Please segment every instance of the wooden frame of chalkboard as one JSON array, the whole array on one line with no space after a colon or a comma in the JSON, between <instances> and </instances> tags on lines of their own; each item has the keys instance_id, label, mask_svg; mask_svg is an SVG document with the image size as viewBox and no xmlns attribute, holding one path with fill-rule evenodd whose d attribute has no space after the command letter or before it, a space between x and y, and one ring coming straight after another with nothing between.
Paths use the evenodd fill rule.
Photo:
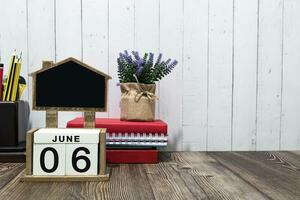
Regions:
<instances>
[{"instance_id":1,"label":"wooden frame of chalkboard","mask_svg":"<svg viewBox=\"0 0 300 200\"><path fill-rule=\"evenodd\" d=\"M33 87L32 85L33 96L32 100L33 110L38 110L67 111L72 111L95 112L106 112L107 108L108 83L108 81L111 77L103 72L99 71L88 65L74 58L71 57L54 64L52 61L43 61L43 67L39 70L30 74L33 80ZM72 70L76 68L76 65L80 67L83 71L90 74L93 78L98 77L101 83L105 83L102 89L103 94L99 95L97 96L95 92L96 97L104 98L103 99L102 105L98 105L96 101L91 98L86 98L86 102L90 101L95 106L85 105L80 105L72 106L71 102L64 102L64 105L61 106L57 104L59 97L53 101L49 103L48 100L47 95L53 96L53 88L52 89L52 95L45 92L42 94L47 97L42 100L47 102L37 103L40 100L36 98L41 98L42 95L37 95L37 91L39 91L37 87L39 83L37 81L39 74L45 73L48 70L55 70L61 66L62 66L68 63L74 64ZM91 90L94 86L92 85L88 85L84 88L87 90ZM43 81L44 85L50 86L48 85L54 83L46 83L46 81ZM88 77L84 80L89 80L92 79ZM58 90L61 88L56 86ZM71 77L75 74L70 74ZM67 105L68 103L70 103L71 106ZM99 83L99 81L93 81ZM99 89L98 92L102 92ZM40 89L44 92L45 90ZM62 73L58 71L57 73ZM77 92L82 92L81 90ZM55 102L55 104L52 103ZM74 92L74 87L73 90Z\"/></svg>"}]
</instances>

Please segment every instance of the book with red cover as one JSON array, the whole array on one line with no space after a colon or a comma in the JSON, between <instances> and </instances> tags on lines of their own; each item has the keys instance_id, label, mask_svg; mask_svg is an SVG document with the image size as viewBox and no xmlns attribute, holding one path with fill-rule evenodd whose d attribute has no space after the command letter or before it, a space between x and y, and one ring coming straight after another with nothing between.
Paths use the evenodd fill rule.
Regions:
<instances>
[{"instance_id":1,"label":"book with red cover","mask_svg":"<svg viewBox=\"0 0 300 200\"><path fill-rule=\"evenodd\" d=\"M119 119L115 119L97 118L95 121L95 128L107 128L107 132L110 134L117 133L158 133L167 135L167 124L161 120L157 120L153 122L142 122L122 121ZM107 149L106 157L108 163L158 163L158 150L154 149L130 149ZM83 118L75 118L67 123L67 128L83 128L84 124Z\"/></svg>"},{"instance_id":2,"label":"book with red cover","mask_svg":"<svg viewBox=\"0 0 300 200\"><path fill-rule=\"evenodd\" d=\"M152 122L144 122L126 121L122 121L119 119L97 118L96 117L95 123L95 127L98 128L106 128L108 133L163 133L167 136L167 124L161 120L156 120ZM80 117L72 120L67 123L67 128L83 128L84 124L84 121L82 117Z\"/></svg>"},{"instance_id":3,"label":"book with red cover","mask_svg":"<svg viewBox=\"0 0 300 200\"><path fill-rule=\"evenodd\" d=\"M115 164L120 163L136 163L134 164L142 163L146 163L150 164L154 163L158 163L158 150L152 149L144 149L146 150L140 149L107 149L106 151L106 155L107 163Z\"/></svg>"}]
</instances>

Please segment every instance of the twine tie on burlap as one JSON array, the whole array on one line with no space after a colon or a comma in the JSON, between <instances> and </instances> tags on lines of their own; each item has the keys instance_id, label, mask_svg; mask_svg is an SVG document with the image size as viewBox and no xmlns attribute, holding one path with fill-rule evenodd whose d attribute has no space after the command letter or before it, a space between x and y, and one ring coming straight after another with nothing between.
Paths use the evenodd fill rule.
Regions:
<instances>
[{"instance_id":1,"label":"twine tie on burlap","mask_svg":"<svg viewBox=\"0 0 300 200\"><path fill-rule=\"evenodd\" d=\"M138 94L136 94L134 99L136 101L134 102L139 102L142 97L143 96L147 97L150 100L154 99L153 98L157 100L159 99L154 93L147 91L146 91L141 87L138 79L136 75L134 73L133 75L135 79L136 79L137 83L138 86L140 91L136 93Z\"/></svg>"}]
</instances>

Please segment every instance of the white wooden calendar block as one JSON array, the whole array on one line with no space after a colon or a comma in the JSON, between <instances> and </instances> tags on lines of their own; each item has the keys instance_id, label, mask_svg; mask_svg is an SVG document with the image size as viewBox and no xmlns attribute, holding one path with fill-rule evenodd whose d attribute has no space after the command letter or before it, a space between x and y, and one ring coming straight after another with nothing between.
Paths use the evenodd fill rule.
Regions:
<instances>
[{"instance_id":1,"label":"white wooden calendar block","mask_svg":"<svg viewBox=\"0 0 300 200\"><path fill-rule=\"evenodd\" d=\"M34 133L34 151L33 174L36 175L97 175L98 171L98 155L99 147L98 149L99 139L99 130L95 129L59 129L47 128L45 129L40 129Z\"/></svg>"},{"instance_id":2,"label":"white wooden calendar block","mask_svg":"<svg viewBox=\"0 0 300 200\"><path fill-rule=\"evenodd\" d=\"M33 175L45 175L49 176L54 175L65 175L65 145L63 144L34 144L33 147Z\"/></svg>"},{"instance_id":3,"label":"white wooden calendar block","mask_svg":"<svg viewBox=\"0 0 300 200\"><path fill-rule=\"evenodd\" d=\"M97 175L98 173L98 143L93 143L95 144L67 144L66 147L66 175Z\"/></svg>"},{"instance_id":4,"label":"white wooden calendar block","mask_svg":"<svg viewBox=\"0 0 300 200\"><path fill-rule=\"evenodd\" d=\"M95 129L62 129L47 128L43 129L39 129L39 130L35 132L34 139L34 143L48 143L46 144L53 143L98 143L99 139L99 130Z\"/></svg>"},{"instance_id":5,"label":"white wooden calendar block","mask_svg":"<svg viewBox=\"0 0 300 200\"><path fill-rule=\"evenodd\" d=\"M26 138L26 175L20 180L25 181L104 181L109 179L109 172L106 167L106 129L60 129L46 128L44 129L37 129L29 131Z\"/></svg>"}]
</instances>

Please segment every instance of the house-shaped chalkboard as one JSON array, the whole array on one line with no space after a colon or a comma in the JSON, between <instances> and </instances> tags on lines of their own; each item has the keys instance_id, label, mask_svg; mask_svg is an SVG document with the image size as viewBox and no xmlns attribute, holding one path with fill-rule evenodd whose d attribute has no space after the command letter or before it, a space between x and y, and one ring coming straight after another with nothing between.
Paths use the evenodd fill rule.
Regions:
<instances>
[{"instance_id":1,"label":"house-shaped chalkboard","mask_svg":"<svg viewBox=\"0 0 300 200\"><path fill-rule=\"evenodd\" d=\"M107 109L107 100L108 80L112 78L105 73L101 72L90 66L74 58L68 58L57 63L53 63L52 61L43 61L43 68L31 74L33 81L33 110L46 110L47 114L54 111L57 113L57 111L82 111L86 113L97 112L105 112ZM53 118L57 121L57 116Z\"/></svg>"}]
</instances>

